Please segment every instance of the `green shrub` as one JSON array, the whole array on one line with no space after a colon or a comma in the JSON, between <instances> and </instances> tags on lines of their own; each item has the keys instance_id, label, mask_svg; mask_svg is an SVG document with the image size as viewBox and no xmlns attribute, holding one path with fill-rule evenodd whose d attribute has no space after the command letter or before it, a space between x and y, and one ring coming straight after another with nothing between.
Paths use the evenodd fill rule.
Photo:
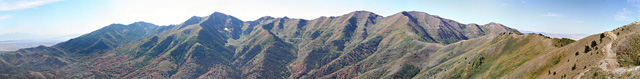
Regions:
<instances>
[{"instance_id":1,"label":"green shrub","mask_svg":"<svg viewBox=\"0 0 640 79\"><path fill-rule=\"evenodd\" d=\"M586 45L584 50L586 54L588 52L591 51L589 47L587 46Z\"/></svg>"},{"instance_id":2,"label":"green shrub","mask_svg":"<svg viewBox=\"0 0 640 79\"><path fill-rule=\"evenodd\" d=\"M591 42L591 47L594 47L598 44L594 41Z\"/></svg>"},{"instance_id":3,"label":"green shrub","mask_svg":"<svg viewBox=\"0 0 640 79\"><path fill-rule=\"evenodd\" d=\"M405 64L402 68L402 69L395 73L393 76L394 79L409 79L413 77L420 72L420 69L419 68L409 64Z\"/></svg>"},{"instance_id":4,"label":"green shrub","mask_svg":"<svg viewBox=\"0 0 640 79\"><path fill-rule=\"evenodd\" d=\"M553 39L553 45L556 47L562 47L572 43L576 41L571 39L565 38L560 38L562 39L554 38Z\"/></svg>"},{"instance_id":5,"label":"green shrub","mask_svg":"<svg viewBox=\"0 0 640 79\"><path fill-rule=\"evenodd\" d=\"M574 64L574 67L573 65L572 70L575 70L576 68L576 64Z\"/></svg>"}]
</instances>

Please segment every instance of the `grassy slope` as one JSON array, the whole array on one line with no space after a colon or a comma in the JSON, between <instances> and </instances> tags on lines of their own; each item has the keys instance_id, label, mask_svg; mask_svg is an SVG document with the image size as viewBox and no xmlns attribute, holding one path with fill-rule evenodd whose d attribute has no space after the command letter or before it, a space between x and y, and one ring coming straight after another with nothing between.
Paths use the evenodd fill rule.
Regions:
<instances>
[{"instance_id":1,"label":"grassy slope","mask_svg":"<svg viewBox=\"0 0 640 79\"><path fill-rule=\"evenodd\" d=\"M636 48L640 45L634 43L638 41L637 24L624 26L609 33L617 35L616 40L609 34L596 34L574 42L570 40L545 37L537 34L523 34L496 23L482 25L464 24L418 12L402 12L385 18L366 11L358 11L341 16L323 17L311 20L265 17L255 21L244 22L234 19L230 16L219 13L204 18L194 17L183 24L142 38L135 42L100 41L92 43L102 43L116 50L84 57L91 62L82 62L53 71L41 72L45 77L54 76L66 78L357 78L415 78L419 79L428 78L575 78L580 77L601 78L605 77L620 78L634 78L638 74L637 70L625 71L621 74L609 73L618 68L627 69L637 67L638 57ZM606 58L605 52L609 50L604 48L610 43L619 63L604 69L600 67L600 60ZM121 36L121 34L107 33L103 38ZM3 59L3 65L9 65L7 59ZM125 44L120 47L109 44ZM34 77L33 75L14 77ZM96 46L99 44L92 44L88 47Z\"/></svg>"}]
</instances>

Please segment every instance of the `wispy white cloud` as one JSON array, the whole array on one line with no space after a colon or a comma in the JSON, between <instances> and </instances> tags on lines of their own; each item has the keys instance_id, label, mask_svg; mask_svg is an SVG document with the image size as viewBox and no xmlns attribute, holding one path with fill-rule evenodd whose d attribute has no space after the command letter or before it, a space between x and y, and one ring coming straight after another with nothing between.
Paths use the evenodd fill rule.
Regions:
<instances>
[{"instance_id":1,"label":"wispy white cloud","mask_svg":"<svg viewBox=\"0 0 640 79\"><path fill-rule=\"evenodd\" d=\"M62 0L0 0L0 11L4 11L19 10L23 9L32 8L54 2L60 1Z\"/></svg>"},{"instance_id":2,"label":"wispy white cloud","mask_svg":"<svg viewBox=\"0 0 640 79\"><path fill-rule=\"evenodd\" d=\"M581 20L577 21L574 22L578 23L584 23L586 21L582 21Z\"/></svg>"},{"instance_id":3,"label":"wispy white cloud","mask_svg":"<svg viewBox=\"0 0 640 79\"><path fill-rule=\"evenodd\" d=\"M622 10L616 13L616 15L614 15L615 19L615 20L622 21L627 21L632 20L632 17L630 16L629 15L633 13L635 13L626 9L628 8L623 8Z\"/></svg>"},{"instance_id":4,"label":"wispy white cloud","mask_svg":"<svg viewBox=\"0 0 640 79\"><path fill-rule=\"evenodd\" d=\"M11 18L13 16L11 15L0 15L0 20L7 19Z\"/></svg>"},{"instance_id":5,"label":"wispy white cloud","mask_svg":"<svg viewBox=\"0 0 640 79\"><path fill-rule=\"evenodd\" d=\"M560 17L564 15L562 14L557 13L549 12L541 16L548 17Z\"/></svg>"}]
</instances>

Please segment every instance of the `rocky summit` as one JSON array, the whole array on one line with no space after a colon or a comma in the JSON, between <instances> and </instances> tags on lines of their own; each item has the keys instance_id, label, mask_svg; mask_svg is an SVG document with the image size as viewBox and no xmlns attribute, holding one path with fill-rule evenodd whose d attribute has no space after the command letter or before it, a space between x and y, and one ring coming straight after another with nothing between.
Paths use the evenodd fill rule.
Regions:
<instances>
[{"instance_id":1,"label":"rocky summit","mask_svg":"<svg viewBox=\"0 0 640 79\"><path fill-rule=\"evenodd\" d=\"M27 48L0 54L0 78L122 78L126 79L155 78L190 79L194 78L217 79L350 79L356 78L369 79L396 79L400 78L431 79L505 78L510 79L535 78L549 79L568 78L640 78L640 23L632 23L613 30L589 36L579 40L563 38L552 38L539 34L526 34L498 23L478 24L463 24L446 18L415 11L404 11L388 16L383 16L367 11L356 11L338 16L321 17L314 19L276 18L267 16L251 21L242 21L233 16L218 12L204 17L195 16L178 25L160 26L144 22L137 22L130 24L112 24L84 35L50 46L42 46Z\"/></svg>"}]
</instances>

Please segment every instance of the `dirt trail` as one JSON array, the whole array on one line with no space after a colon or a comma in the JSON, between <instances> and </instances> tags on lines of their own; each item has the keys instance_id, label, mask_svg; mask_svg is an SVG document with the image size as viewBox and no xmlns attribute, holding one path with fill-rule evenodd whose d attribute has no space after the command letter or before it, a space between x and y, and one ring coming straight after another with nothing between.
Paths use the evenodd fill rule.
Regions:
<instances>
[{"instance_id":1,"label":"dirt trail","mask_svg":"<svg viewBox=\"0 0 640 79\"><path fill-rule=\"evenodd\" d=\"M581 77L587 72L591 69L585 69L587 70L583 71L577 76L576 77L575 79L583 79Z\"/></svg>"},{"instance_id":2,"label":"dirt trail","mask_svg":"<svg viewBox=\"0 0 640 79\"><path fill-rule=\"evenodd\" d=\"M617 35L610 31L606 31L608 32L604 32L604 33L607 37L611 39L607 42L606 42L604 47L602 47L602 51L604 54L604 58L602 58L602 60L598 61L601 63L597 67L603 70L604 71L612 73L615 75L622 76L620 75L626 73L630 72L634 72L640 70L640 66L628 67L620 67L620 66L617 61L617 57L615 52L613 52L612 47L613 42L617 40ZM583 71L574 78L578 79L582 79L581 78L584 74L590 70L591 69L586 69L588 70ZM640 22L637 21L633 23L636 24L640 24Z\"/></svg>"},{"instance_id":3,"label":"dirt trail","mask_svg":"<svg viewBox=\"0 0 640 79\"><path fill-rule=\"evenodd\" d=\"M611 71L608 69L612 69L616 67L619 67L619 64L617 63L616 52L615 54L611 48L611 44L612 46L613 41L617 39L617 36L611 32L607 31L609 32L605 32L606 36L612 39L603 47L602 53L603 52L605 56L600 62L603 63L597 67L599 67L606 71Z\"/></svg>"},{"instance_id":4,"label":"dirt trail","mask_svg":"<svg viewBox=\"0 0 640 79\"><path fill-rule=\"evenodd\" d=\"M619 65L616 60L616 53L614 53L611 49L611 45L613 42L613 41L617 39L617 35L616 35L611 32L608 31L604 33L608 36L607 37L611 38L611 39L602 49L603 54L604 52L605 57L601 60L599 61L601 64L597 66L605 71L611 72L615 72L609 69L613 69ZM581 78L584 74L590 70L591 69L586 69L588 70L583 71L574 78L578 79L582 79ZM617 68L616 70L618 70Z\"/></svg>"},{"instance_id":5,"label":"dirt trail","mask_svg":"<svg viewBox=\"0 0 640 79\"><path fill-rule=\"evenodd\" d=\"M620 67L617 61L616 53L614 52L613 51L611 48L613 41L617 39L617 36L611 32L605 32L606 35L610 38L611 38L611 42L610 40L605 46L602 51L603 51L605 55L605 59L604 57L603 60L600 61L602 64L598 66L600 68L604 70L609 72L613 72L615 74L619 74L627 72L635 71L639 69L640 69L640 66L638 66L627 68L617 68Z\"/></svg>"}]
</instances>

